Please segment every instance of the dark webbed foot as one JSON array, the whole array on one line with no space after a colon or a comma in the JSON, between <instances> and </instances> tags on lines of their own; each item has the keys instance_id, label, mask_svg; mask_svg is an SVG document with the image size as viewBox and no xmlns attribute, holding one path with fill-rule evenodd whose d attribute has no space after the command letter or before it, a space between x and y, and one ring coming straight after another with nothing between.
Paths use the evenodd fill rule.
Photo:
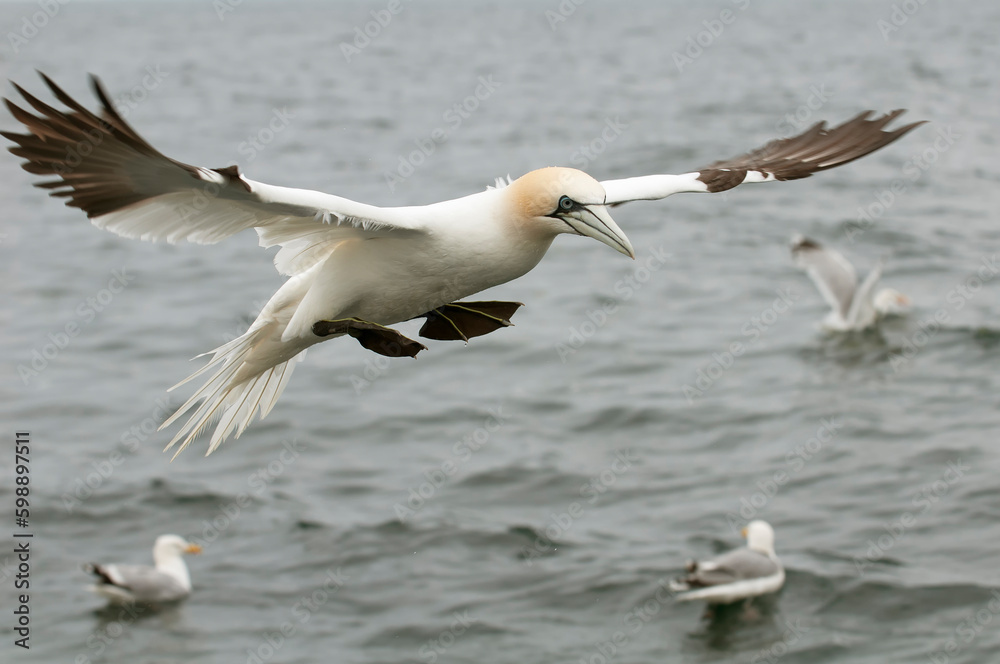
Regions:
<instances>
[{"instance_id":1,"label":"dark webbed foot","mask_svg":"<svg viewBox=\"0 0 1000 664\"><path fill-rule=\"evenodd\" d=\"M384 326L354 318L335 320L324 320L314 323L312 327L313 333L322 337L345 333L357 339L364 348L388 357L414 357L422 350L427 349L424 345L403 335L395 330Z\"/></svg>"},{"instance_id":2,"label":"dark webbed foot","mask_svg":"<svg viewBox=\"0 0 1000 664\"><path fill-rule=\"evenodd\" d=\"M514 302L486 301L484 302L457 302L444 305L422 315L428 319L419 331L421 337L437 340L462 340L467 342L471 338L484 335L499 329L513 325L509 319L523 304Z\"/></svg>"}]
</instances>

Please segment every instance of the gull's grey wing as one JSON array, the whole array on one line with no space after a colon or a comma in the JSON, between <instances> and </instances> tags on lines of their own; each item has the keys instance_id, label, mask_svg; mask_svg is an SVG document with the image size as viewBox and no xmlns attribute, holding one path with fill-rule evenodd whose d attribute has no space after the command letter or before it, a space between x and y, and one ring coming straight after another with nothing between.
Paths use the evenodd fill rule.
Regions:
<instances>
[{"instance_id":1,"label":"gull's grey wing","mask_svg":"<svg viewBox=\"0 0 1000 664\"><path fill-rule=\"evenodd\" d=\"M884 265L884 258L880 258L872 268L856 291L854 298L846 318L849 324L856 325L863 319L867 321L872 320L876 317L873 300L873 292L881 276Z\"/></svg>"},{"instance_id":2,"label":"gull's grey wing","mask_svg":"<svg viewBox=\"0 0 1000 664\"><path fill-rule=\"evenodd\" d=\"M712 560L693 563L687 575L683 580L690 588L714 586L732 583L744 580L767 577L777 573L780 569L779 565L767 555L746 548L742 548L727 553Z\"/></svg>"},{"instance_id":3,"label":"gull's grey wing","mask_svg":"<svg viewBox=\"0 0 1000 664\"><path fill-rule=\"evenodd\" d=\"M656 200L676 193L691 192L720 193L744 183L791 180L808 177L817 172L843 165L873 152L893 142L924 122L916 122L888 131L883 129L906 110L899 109L870 120L875 111L867 111L835 127L827 128L826 122L819 122L795 137L772 140L762 147L734 158L717 161L696 171L679 175L651 175L601 182L607 194L607 205L614 205L637 200Z\"/></svg>"},{"instance_id":4,"label":"gull's grey wing","mask_svg":"<svg viewBox=\"0 0 1000 664\"><path fill-rule=\"evenodd\" d=\"M137 565L120 565L116 564L106 565L91 564L86 569L98 577L100 584L111 585L129 592L138 602L168 602L182 599L189 594L188 590L176 579L149 566Z\"/></svg>"},{"instance_id":5,"label":"gull's grey wing","mask_svg":"<svg viewBox=\"0 0 1000 664\"><path fill-rule=\"evenodd\" d=\"M847 320L858 289L857 276L854 267L837 251L824 247L812 240L796 235L792 240L791 252L797 266L808 274L821 294L832 309L840 314L843 319Z\"/></svg>"}]
</instances>

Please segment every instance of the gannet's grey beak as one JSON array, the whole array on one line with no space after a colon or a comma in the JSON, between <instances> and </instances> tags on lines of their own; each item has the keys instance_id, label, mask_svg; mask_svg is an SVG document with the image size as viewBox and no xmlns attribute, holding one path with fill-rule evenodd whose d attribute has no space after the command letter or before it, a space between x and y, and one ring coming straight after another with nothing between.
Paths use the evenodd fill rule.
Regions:
<instances>
[{"instance_id":1,"label":"gannet's grey beak","mask_svg":"<svg viewBox=\"0 0 1000 664\"><path fill-rule=\"evenodd\" d=\"M576 232L600 241L631 258L635 258L634 250L629 240L608 213L605 205L587 205L559 215Z\"/></svg>"}]
</instances>

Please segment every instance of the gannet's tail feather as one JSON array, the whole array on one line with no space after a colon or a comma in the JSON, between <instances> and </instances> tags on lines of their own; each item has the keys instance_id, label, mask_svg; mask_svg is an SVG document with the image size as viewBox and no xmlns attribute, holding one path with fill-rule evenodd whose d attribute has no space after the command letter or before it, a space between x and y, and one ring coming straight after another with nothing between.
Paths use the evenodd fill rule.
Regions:
<instances>
[{"instance_id":1,"label":"gannet's tail feather","mask_svg":"<svg viewBox=\"0 0 1000 664\"><path fill-rule=\"evenodd\" d=\"M206 456L216 450L232 433L237 439L252 421L258 410L262 420L271 411L288 382L296 364L304 358L304 351L286 361L264 370L248 378L237 379L253 349L272 332L264 325L212 351L213 356L207 365L170 389L172 390L215 367L219 367L215 374L170 417L159 428L169 426L202 401L194 412L166 447L166 451L181 441L174 458L219 417L219 422L212 436Z\"/></svg>"}]
</instances>

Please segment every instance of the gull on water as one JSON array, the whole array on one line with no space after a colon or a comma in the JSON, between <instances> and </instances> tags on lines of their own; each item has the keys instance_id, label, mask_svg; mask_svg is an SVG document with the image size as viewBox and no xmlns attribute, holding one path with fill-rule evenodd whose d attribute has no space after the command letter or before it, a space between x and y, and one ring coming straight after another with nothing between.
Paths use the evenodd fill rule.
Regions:
<instances>
[{"instance_id":1,"label":"gull on water","mask_svg":"<svg viewBox=\"0 0 1000 664\"><path fill-rule=\"evenodd\" d=\"M824 328L834 331L860 331L872 326L885 316L904 314L908 309L911 301L907 296L892 288L883 288L876 293L875 288L883 270L883 259L879 260L860 284L854 267L843 255L797 233L791 240L791 252L796 265L808 274L831 309L822 324Z\"/></svg>"},{"instance_id":2,"label":"gull on water","mask_svg":"<svg viewBox=\"0 0 1000 664\"><path fill-rule=\"evenodd\" d=\"M688 561L685 575L671 582L670 589L679 594L674 597L678 601L704 600L710 604L729 604L745 599L776 592L783 586L785 579L784 569L774 550L774 531L766 521L756 520L750 522L742 531L747 540L747 547L734 550L708 561Z\"/></svg>"},{"instance_id":3,"label":"gull on water","mask_svg":"<svg viewBox=\"0 0 1000 664\"><path fill-rule=\"evenodd\" d=\"M182 556L186 554L196 554L202 551L201 546L189 542L177 535L166 534L158 537L153 548L154 567L143 565L100 564L91 563L83 565L83 569L97 577L97 583L89 588L115 604L130 603L156 604L174 602L187 598L192 588L189 573Z\"/></svg>"},{"instance_id":4,"label":"gull on water","mask_svg":"<svg viewBox=\"0 0 1000 664\"><path fill-rule=\"evenodd\" d=\"M96 77L91 82L102 107L98 115L88 110L43 74L46 85L67 110L56 109L14 85L37 116L6 100L7 107L29 133L0 132L17 145L8 149L26 161L21 166L34 175L56 177L35 184L84 211L96 226L126 237L152 241L215 243L243 230L255 228L262 247L281 246L273 260L278 272L288 277L243 336L213 350L207 364L179 385L207 373L207 381L162 426L168 426L193 410L166 448L180 442L178 453L218 418L206 453L210 453L231 435L238 438L258 413L262 419L271 411L307 347L348 334L369 350L392 357L413 356L426 347L386 326L416 318L426 318L418 334L434 340L464 340L507 327L520 302L469 302L461 299L522 276L538 264L558 234L589 236L634 259L633 245L609 214L609 207L632 201L660 199L681 192L722 192L741 184L796 179L855 160L891 143L921 123L884 130L903 110L877 117L869 110L834 128L819 122L798 136L777 140L747 154L679 175L652 175L599 182L579 169L544 167L469 196L421 206L379 207L320 192L269 185L246 178L237 166L207 169L172 160L152 147L123 120Z\"/></svg>"}]
</instances>

